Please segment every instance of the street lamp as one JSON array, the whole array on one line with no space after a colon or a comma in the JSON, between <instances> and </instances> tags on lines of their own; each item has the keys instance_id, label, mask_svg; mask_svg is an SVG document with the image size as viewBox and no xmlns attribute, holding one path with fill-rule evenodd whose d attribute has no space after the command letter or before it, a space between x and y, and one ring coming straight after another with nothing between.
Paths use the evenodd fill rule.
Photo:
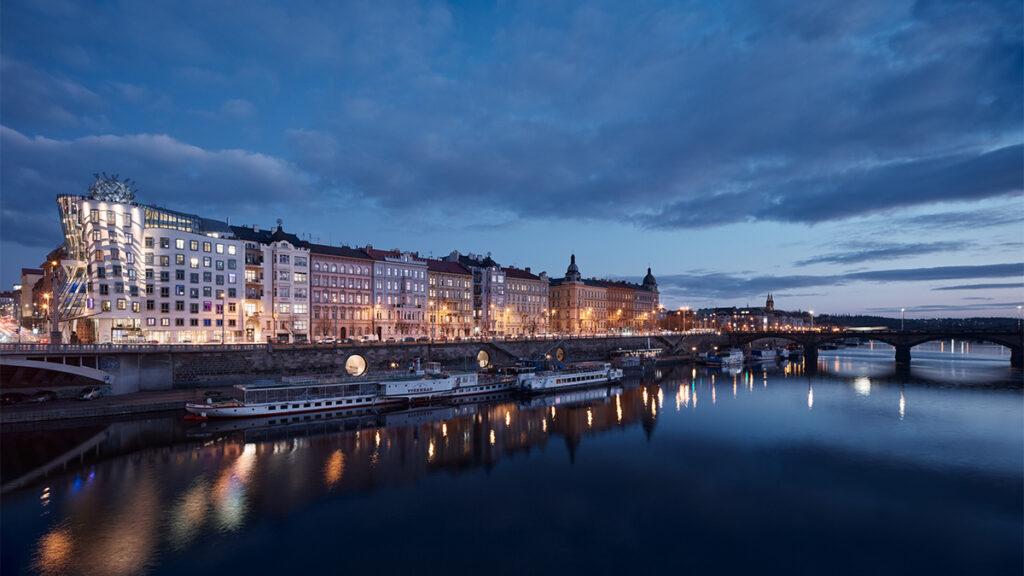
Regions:
<instances>
[{"instance_id":1,"label":"street lamp","mask_svg":"<svg viewBox=\"0 0 1024 576\"><path fill-rule=\"evenodd\" d=\"M901 308L901 316L900 331L904 331L905 310L905 308Z\"/></svg>"},{"instance_id":2,"label":"street lamp","mask_svg":"<svg viewBox=\"0 0 1024 576\"><path fill-rule=\"evenodd\" d=\"M809 310L810 320L810 327L813 332L814 326L814 312L813 310Z\"/></svg>"},{"instance_id":3,"label":"street lamp","mask_svg":"<svg viewBox=\"0 0 1024 576\"><path fill-rule=\"evenodd\" d=\"M1018 305L1017 308L1019 317L1018 328L1021 329L1024 325L1024 306Z\"/></svg>"}]
</instances>

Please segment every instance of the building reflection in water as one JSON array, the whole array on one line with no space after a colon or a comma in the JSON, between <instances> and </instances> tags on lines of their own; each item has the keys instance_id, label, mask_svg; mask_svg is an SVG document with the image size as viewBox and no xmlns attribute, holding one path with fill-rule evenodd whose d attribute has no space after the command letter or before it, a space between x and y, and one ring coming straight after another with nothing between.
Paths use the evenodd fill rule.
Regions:
<instances>
[{"instance_id":1,"label":"building reflection in water","mask_svg":"<svg viewBox=\"0 0 1024 576\"><path fill-rule=\"evenodd\" d=\"M160 549L182 551L202 540L204 532L233 532L260 518L283 518L329 493L360 492L410 484L438 469L455 473L494 466L505 456L546 448L552 440L564 444L572 461L585 436L638 427L650 439L663 407L666 388L674 395L676 412L685 407L697 411L700 391L710 394L711 402L703 411L718 405L716 379L731 374L734 399L741 377L747 390L755 395L766 393L754 388L754 370L739 373L691 372L688 366L681 375L670 373L662 383L646 382L517 400L505 398L492 403L424 407L400 412L294 416L287 419L208 423L186 427L174 420L179 436L175 442L132 450L128 455L99 462L91 469L88 482L66 478L66 487L54 482L53 489L61 499L55 506L49 489L41 491L40 502L55 514L53 527L38 539L33 565L42 574L128 575L143 572ZM805 378L802 366L785 365L767 370L757 369L763 377ZM864 376L853 379L853 391L866 397L871 392L872 380ZM814 385L808 382L806 397L807 410L814 409ZM900 388L898 410L900 420L906 415L906 397Z\"/></svg>"}]
</instances>

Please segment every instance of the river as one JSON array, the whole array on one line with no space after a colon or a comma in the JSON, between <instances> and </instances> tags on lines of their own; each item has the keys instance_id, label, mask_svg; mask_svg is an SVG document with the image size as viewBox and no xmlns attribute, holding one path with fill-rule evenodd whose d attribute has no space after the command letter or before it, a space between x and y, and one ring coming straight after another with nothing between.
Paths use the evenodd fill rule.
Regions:
<instances>
[{"instance_id":1,"label":"river","mask_svg":"<svg viewBox=\"0 0 1024 576\"><path fill-rule=\"evenodd\" d=\"M510 397L400 412L341 416L270 425L265 421L188 423L177 413L107 422L73 422L10 428L4 431L2 468L4 484L62 454L76 455L67 465L2 496L0 573L123 575L145 574L454 573L622 573L677 572L843 574L1020 574L1024 563L1024 406L1020 372L1010 369L1007 353L998 347L943 342L917 348L909 371L894 372L890 348L865 346L821 353L817 369L773 364L732 373L680 366L589 392L524 400Z\"/></svg>"}]
</instances>

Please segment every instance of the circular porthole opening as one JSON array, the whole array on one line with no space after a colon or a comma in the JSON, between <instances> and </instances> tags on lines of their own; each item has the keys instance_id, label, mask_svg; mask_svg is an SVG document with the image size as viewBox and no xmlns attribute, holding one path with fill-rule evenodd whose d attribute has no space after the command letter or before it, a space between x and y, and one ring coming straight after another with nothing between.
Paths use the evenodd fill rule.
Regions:
<instances>
[{"instance_id":1,"label":"circular porthole opening","mask_svg":"<svg viewBox=\"0 0 1024 576\"><path fill-rule=\"evenodd\" d=\"M566 354L563 348L559 347L555 349L555 358L560 362L564 362L566 358Z\"/></svg>"},{"instance_id":2,"label":"circular porthole opening","mask_svg":"<svg viewBox=\"0 0 1024 576\"><path fill-rule=\"evenodd\" d=\"M490 364L490 357L487 351L481 349L476 356L477 362L480 368L487 368Z\"/></svg>"},{"instance_id":3,"label":"circular porthole opening","mask_svg":"<svg viewBox=\"0 0 1024 576\"><path fill-rule=\"evenodd\" d=\"M366 373L367 365L365 358L357 354L353 354L347 358L345 365L346 372L351 376L360 376Z\"/></svg>"}]
</instances>

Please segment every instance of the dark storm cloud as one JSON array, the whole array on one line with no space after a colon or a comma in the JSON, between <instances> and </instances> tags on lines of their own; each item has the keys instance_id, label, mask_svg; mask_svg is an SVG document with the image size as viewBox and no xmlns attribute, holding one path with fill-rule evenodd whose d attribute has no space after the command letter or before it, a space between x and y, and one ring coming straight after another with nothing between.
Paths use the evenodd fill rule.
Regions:
<instances>
[{"instance_id":1,"label":"dark storm cloud","mask_svg":"<svg viewBox=\"0 0 1024 576\"><path fill-rule=\"evenodd\" d=\"M239 121L273 120L287 139L278 156L293 161L322 194L360 199L387 211L428 210L461 217L484 207L508 221L526 218L632 221L643 227L677 229L752 220L812 223L937 202L1013 195L1021 193L1022 15L1020 2L923 3L883 0L856 3L834 0L814 3L730 2L682 6L672 3L503 4L490 10L431 3L389 2L304 9L252 3L244 10L208 2L104 8L56 16L33 4L7 6L21 26L5 26L5 51L26 60L43 38L63 48L50 57L87 79L105 68L148 69L152 60L175 72L152 92L173 93L180 109L166 113L171 132L192 114L216 112ZM7 82L25 89L4 89L4 124L31 136L50 125L90 136L99 122L138 124L139 118L120 118L123 110L90 97L101 90L71 73L50 74L14 61ZM162 166L140 163L130 174L137 180L163 179ZM114 50L100 39L106 30L122 30L127 49ZM98 141L79 142L101 161ZM235 86L252 86L251 93L233 93ZM246 55L241 61L224 61L226 54Z\"/></svg>"},{"instance_id":2,"label":"dark storm cloud","mask_svg":"<svg viewBox=\"0 0 1024 576\"><path fill-rule=\"evenodd\" d=\"M974 290L1007 289L1024 289L1024 282L1014 282L1012 283L988 283L966 284L946 286L933 288L932 290L941 291Z\"/></svg>"},{"instance_id":3,"label":"dark storm cloud","mask_svg":"<svg viewBox=\"0 0 1024 576\"><path fill-rule=\"evenodd\" d=\"M58 194L83 194L98 165L112 173L149 175L140 185L140 195L155 203L172 202L175 209L199 212L210 218L222 214L238 215L242 204L263 208L282 201L303 202L309 190L308 180L285 162L268 156L237 150L209 151L182 143L166 136L146 135L89 137L72 140L57 140L27 137L9 128L0 126L0 147L3 151L4 167L0 174L0 187L4 192L0 215L0 237L5 242L17 242L23 246L53 247L61 238L54 199Z\"/></svg>"},{"instance_id":4,"label":"dark storm cloud","mask_svg":"<svg viewBox=\"0 0 1024 576\"><path fill-rule=\"evenodd\" d=\"M848 264L873 261L894 259L909 256L958 251L963 249L970 245L966 242L946 241L929 242L900 244L890 243L863 243L852 249L832 253L813 257L796 262L797 267L815 264Z\"/></svg>"},{"instance_id":5,"label":"dark storm cloud","mask_svg":"<svg viewBox=\"0 0 1024 576\"><path fill-rule=\"evenodd\" d=\"M680 274L658 275L658 282L663 295L683 297L688 296L731 298L759 296L771 292L814 287L839 286L857 282L916 282L961 279L1019 277L1024 275L1024 263L1002 264L874 270L832 275L767 275L746 277L721 273L699 274Z\"/></svg>"}]
</instances>

